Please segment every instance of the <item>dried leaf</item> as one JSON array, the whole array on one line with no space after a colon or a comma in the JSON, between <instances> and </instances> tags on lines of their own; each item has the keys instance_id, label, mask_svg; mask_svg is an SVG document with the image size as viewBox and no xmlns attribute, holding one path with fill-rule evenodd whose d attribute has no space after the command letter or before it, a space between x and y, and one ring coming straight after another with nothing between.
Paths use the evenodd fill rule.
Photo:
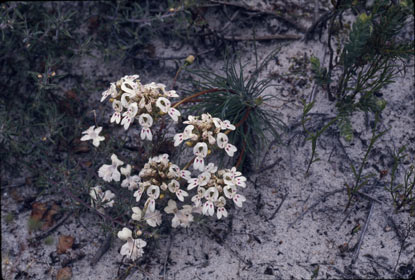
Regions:
<instances>
[{"instance_id":1,"label":"dried leaf","mask_svg":"<svg viewBox=\"0 0 415 280\"><path fill-rule=\"evenodd\" d=\"M40 202L36 202L32 204L31 220L32 219L35 221L41 221L41 220L46 212L47 210L47 205L44 203Z\"/></svg>"},{"instance_id":2,"label":"dried leaf","mask_svg":"<svg viewBox=\"0 0 415 280\"><path fill-rule=\"evenodd\" d=\"M65 268L61 268L57 273L57 275L56 279L59 280L70 280L72 277L72 271L70 267L63 267Z\"/></svg>"},{"instance_id":3,"label":"dried leaf","mask_svg":"<svg viewBox=\"0 0 415 280\"><path fill-rule=\"evenodd\" d=\"M54 223L54 216L59 212L60 208L56 203L53 203L53 204L42 220L43 220L42 230L44 230L44 231L50 228Z\"/></svg>"},{"instance_id":4,"label":"dried leaf","mask_svg":"<svg viewBox=\"0 0 415 280\"><path fill-rule=\"evenodd\" d=\"M80 141L79 139L75 139L72 144L72 148L74 153L86 153L90 151L90 150L89 146L87 142Z\"/></svg>"},{"instance_id":5,"label":"dried leaf","mask_svg":"<svg viewBox=\"0 0 415 280\"><path fill-rule=\"evenodd\" d=\"M59 237L59 241L57 247L57 252L58 254L62 254L66 252L69 249L71 249L74 243L74 239L72 236L62 235Z\"/></svg>"},{"instance_id":6,"label":"dried leaf","mask_svg":"<svg viewBox=\"0 0 415 280\"><path fill-rule=\"evenodd\" d=\"M86 169L92 166L92 162L90 161L83 161L85 162L81 162L80 165L85 169Z\"/></svg>"}]
</instances>

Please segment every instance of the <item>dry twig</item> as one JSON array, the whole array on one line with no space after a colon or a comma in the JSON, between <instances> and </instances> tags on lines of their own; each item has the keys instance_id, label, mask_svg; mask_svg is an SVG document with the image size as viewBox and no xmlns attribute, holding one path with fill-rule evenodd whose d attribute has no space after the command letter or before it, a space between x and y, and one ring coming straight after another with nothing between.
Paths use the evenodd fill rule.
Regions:
<instances>
[{"instance_id":1,"label":"dry twig","mask_svg":"<svg viewBox=\"0 0 415 280\"><path fill-rule=\"evenodd\" d=\"M370 223L370 218L373 211L374 206L374 202L371 202L370 207L369 213L368 213L366 221L362 231L360 235L357 247L354 253L352 258L351 265L353 265L356 261L358 257L363 239L368 227L369 221Z\"/></svg>"}]
</instances>

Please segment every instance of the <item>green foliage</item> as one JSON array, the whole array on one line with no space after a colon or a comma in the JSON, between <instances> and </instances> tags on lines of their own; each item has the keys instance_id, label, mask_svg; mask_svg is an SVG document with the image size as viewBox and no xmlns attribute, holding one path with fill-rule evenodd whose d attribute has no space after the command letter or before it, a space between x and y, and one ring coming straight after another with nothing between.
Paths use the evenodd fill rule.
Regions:
<instances>
[{"instance_id":1,"label":"green foliage","mask_svg":"<svg viewBox=\"0 0 415 280\"><path fill-rule=\"evenodd\" d=\"M280 136L286 126L275 111L266 107L276 97L272 95L265 93L266 89L272 86L269 79L259 79L259 70L263 68L272 56L273 58L278 49L267 56L260 65L257 64L256 69L248 77L240 60L238 64L235 57L226 60L222 75L206 70L187 70L200 80L192 81L198 91L202 91L210 89L220 89L220 91L205 94L201 96L200 101L190 109L195 115L198 112L207 112L216 117L228 120L232 123L237 125L236 131L230 133L230 141L237 146L240 152L243 148L251 159L259 159L255 155L262 151L268 141L266 134L270 133L274 139L280 142Z\"/></svg>"},{"instance_id":2,"label":"green foliage","mask_svg":"<svg viewBox=\"0 0 415 280\"><path fill-rule=\"evenodd\" d=\"M375 122L372 131L372 136L368 147L360 165L358 170L352 162L351 167L353 174L355 180L354 181L353 185L345 184L347 189L348 199L349 199L346 208L347 209L350 205L354 196L356 195L358 191L368 184L370 177L371 179L374 175L373 173L363 174L363 172L366 166L370 153L373 149L376 141L385 134L388 130L380 131L378 127L379 122L379 118L380 112L375 115Z\"/></svg>"},{"instance_id":3,"label":"green foliage","mask_svg":"<svg viewBox=\"0 0 415 280\"><path fill-rule=\"evenodd\" d=\"M341 49L337 64L333 65L333 51L331 47L331 33L329 35L329 47L331 52L328 70L320 65L319 60L313 56L310 60L311 66L316 83L328 91L329 95L333 100L337 109L336 123L342 137L349 142L353 140L353 128L350 120L354 113L358 111L379 115L386 106L386 101L377 94L381 89L394 82L394 79L399 71L398 62L408 58L414 55L413 42L407 42L398 38L406 23L406 20L411 13L406 7L411 3L397 4L387 0L376 0L368 14L362 13L357 17L348 36L348 40ZM337 16L341 25L342 13L348 9L358 10L353 1L341 1L334 8L329 32L331 32ZM307 140L312 140L312 153L310 165L313 161L315 150L316 140L315 135ZM335 72L338 79L332 78ZM305 119L305 111L303 111L303 119ZM334 88L334 96L331 95ZM309 136L309 131L305 130Z\"/></svg>"},{"instance_id":4,"label":"green foliage","mask_svg":"<svg viewBox=\"0 0 415 280\"><path fill-rule=\"evenodd\" d=\"M328 85L329 81L328 79L329 79L328 75L327 68L323 67L321 67L320 62L318 58L314 56L311 56L310 60L311 66L311 70L313 74L313 76L317 84L321 86L325 87Z\"/></svg>"},{"instance_id":5,"label":"green foliage","mask_svg":"<svg viewBox=\"0 0 415 280\"><path fill-rule=\"evenodd\" d=\"M415 171L414 164L410 166L409 170L405 171L404 174L403 183L397 184L396 182L396 178L398 174L399 168L402 162L407 156L405 153L406 147L404 146L394 152L393 157L393 165L390 174L390 182L389 186L385 186L385 189L390 193L394 203L395 209L398 211L404 209L408 206L411 213L415 215Z\"/></svg>"},{"instance_id":6,"label":"green foliage","mask_svg":"<svg viewBox=\"0 0 415 280\"><path fill-rule=\"evenodd\" d=\"M30 217L29 216L28 224L28 228L29 232L35 231L39 230L42 226L42 222L38 220L34 219Z\"/></svg>"},{"instance_id":7,"label":"green foliage","mask_svg":"<svg viewBox=\"0 0 415 280\"><path fill-rule=\"evenodd\" d=\"M307 135L306 139L307 141L311 141L312 145L312 152L310 160L308 164L307 169L305 175L308 175L311 164L320 160L321 159L317 157L316 149L317 145L317 141L322 134L333 124L338 120L338 117L333 118L326 124L315 132L310 131L306 126L307 122L309 122L311 119L308 115L315 104L315 101L308 103L304 100L302 100L303 106L303 110L301 122L304 131L305 131Z\"/></svg>"},{"instance_id":8,"label":"green foliage","mask_svg":"<svg viewBox=\"0 0 415 280\"><path fill-rule=\"evenodd\" d=\"M44 243L49 246L53 245L54 244L54 240L53 236L49 236L45 238Z\"/></svg>"},{"instance_id":9,"label":"green foliage","mask_svg":"<svg viewBox=\"0 0 415 280\"><path fill-rule=\"evenodd\" d=\"M346 69L351 66L357 62L357 59L365 54L365 48L369 39L371 35L372 27L370 19L364 12L357 19L352 26L352 30L349 35L349 41L344 45L343 54L343 64Z\"/></svg>"}]
</instances>

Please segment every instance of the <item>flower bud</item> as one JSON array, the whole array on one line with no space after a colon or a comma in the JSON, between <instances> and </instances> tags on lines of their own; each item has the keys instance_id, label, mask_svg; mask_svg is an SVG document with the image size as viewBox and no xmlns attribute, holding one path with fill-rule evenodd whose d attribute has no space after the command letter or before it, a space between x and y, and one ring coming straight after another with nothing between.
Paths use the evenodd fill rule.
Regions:
<instances>
[{"instance_id":1,"label":"flower bud","mask_svg":"<svg viewBox=\"0 0 415 280\"><path fill-rule=\"evenodd\" d=\"M189 65L193 63L195 59L196 58L192 55L190 55L186 58L185 62L188 66Z\"/></svg>"}]
</instances>

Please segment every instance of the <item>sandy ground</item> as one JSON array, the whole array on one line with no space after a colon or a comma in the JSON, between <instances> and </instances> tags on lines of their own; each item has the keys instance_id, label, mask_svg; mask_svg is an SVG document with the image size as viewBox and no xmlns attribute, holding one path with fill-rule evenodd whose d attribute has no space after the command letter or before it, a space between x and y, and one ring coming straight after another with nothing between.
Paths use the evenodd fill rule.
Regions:
<instances>
[{"instance_id":1,"label":"sandy ground","mask_svg":"<svg viewBox=\"0 0 415 280\"><path fill-rule=\"evenodd\" d=\"M390 196L384 189L388 179L379 177L370 185L360 190L377 201L360 196L348 212L344 212L347 200L344 184L353 180L348 161L358 162L363 157L371 132L364 120L364 114L356 114L353 122L356 133L352 144L339 140L334 130L329 130L321 140L317 150L321 160L311 166L310 176L304 176L312 145L305 141L298 123L302 113L301 98L308 99L314 87L309 78L288 73L293 58L313 55L323 59L327 50L322 43L314 41L308 43L298 40L293 42L257 43L259 57L263 58L279 44L282 50L278 53L279 65L273 59L261 73L264 78L276 73L293 76L294 86L276 77L274 81L280 87L272 87L266 92L281 97L273 106L278 106L281 118L293 129L283 137L286 143L296 135L288 147L271 143L257 172L245 174L250 180L243 194L248 198L242 209L233 209L229 218L222 221L202 220L188 229L176 229L155 239L146 250L147 257L131 270L126 279L279 279L388 278L409 277L415 273L415 229L406 234L414 220L408 213L394 213ZM115 239L108 251L95 266L90 266L90 260L105 239L96 217L92 214L72 215L52 235L53 241L50 246L40 242L31 245L27 224L30 214L30 207L20 209L6 185L6 191L2 191L2 275L4 279L55 279L57 271L65 265L71 267L74 279L114 279L128 268L119 252L122 242ZM414 68L410 67L405 75L400 75L394 83L381 91L388 104L382 116L382 126L390 129L379 141L369 161L368 170L375 172L374 165L383 170L390 167L390 150L406 143L410 156L404 167L415 163L415 109ZM137 73L146 81L170 83L177 66L167 60L160 75L159 69L135 69L130 65L127 71L117 66L117 62L104 63L98 55L94 58L80 58L80 72L100 80L111 81L127 74ZM312 112L333 115L332 107L322 90L316 89L316 105ZM59 235L75 236L75 246L69 253L61 255L55 254ZM247 71L254 69L253 55L249 50L252 45L239 44L243 62L248 62ZM367 227L358 257L352 262L362 231L352 234L353 228L360 224L363 229L367 221ZM184 48L178 53L168 49L161 43L156 56L185 55L189 52ZM219 70L223 62L211 57L202 63ZM34 191L28 186L19 186L19 193L27 197ZM105 116L110 113L110 105L95 105L93 109L105 110ZM42 197L41 201L62 200L60 196ZM99 100L101 91L90 93L92 100ZM6 223L5 218L10 212L15 214L14 220ZM304 77L305 85L299 86L297 82ZM16 180L9 180L8 185L14 185ZM104 122L108 117L98 120Z\"/></svg>"}]
</instances>

